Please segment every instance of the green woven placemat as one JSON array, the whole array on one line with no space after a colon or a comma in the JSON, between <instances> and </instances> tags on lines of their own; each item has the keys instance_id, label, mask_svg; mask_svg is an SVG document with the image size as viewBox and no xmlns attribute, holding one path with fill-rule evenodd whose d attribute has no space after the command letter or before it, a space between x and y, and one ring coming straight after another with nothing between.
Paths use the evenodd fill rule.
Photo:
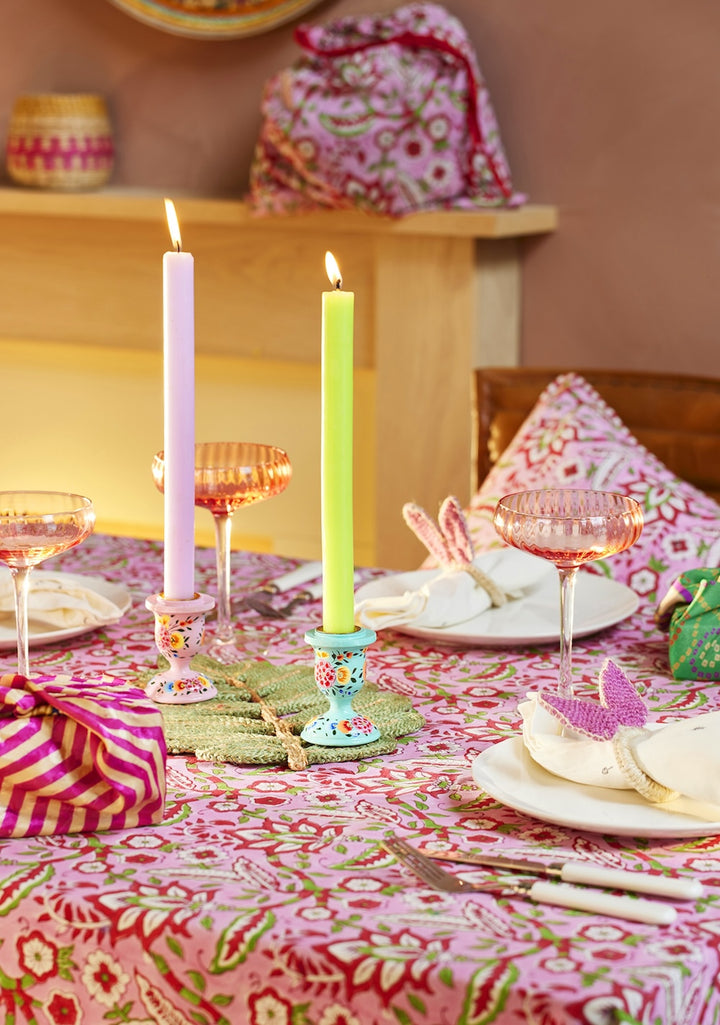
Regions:
<instances>
[{"instance_id":1,"label":"green woven placemat","mask_svg":"<svg viewBox=\"0 0 720 1025\"><path fill-rule=\"evenodd\" d=\"M362 745L346 747L307 744L298 737L306 723L326 709L327 703L315 685L313 668L305 666L279 666L260 660L251 660L227 666L199 654L193 659L192 667L212 679L218 690L217 698L186 705L161 705L168 754L192 754L200 759L246 764L285 765L296 770L310 764L353 760L389 753L397 748L397 737L420 730L426 720L412 708L409 698L379 688L367 680L352 706L375 723L382 734L378 740ZM158 670L154 669L138 675L138 684L143 687ZM161 670L168 665L161 659Z\"/></svg>"}]
</instances>

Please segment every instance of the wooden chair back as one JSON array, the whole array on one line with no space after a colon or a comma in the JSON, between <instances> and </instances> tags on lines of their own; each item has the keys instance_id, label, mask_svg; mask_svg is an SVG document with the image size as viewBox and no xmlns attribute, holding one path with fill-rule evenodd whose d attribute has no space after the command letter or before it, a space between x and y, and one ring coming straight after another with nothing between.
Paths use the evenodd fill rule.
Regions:
<instances>
[{"instance_id":1,"label":"wooden chair back","mask_svg":"<svg viewBox=\"0 0 720 1025\"><path fill-rule=\"evenodd\" d=\"M666 373L610 370L577 370L615 411L638 440L678 476L691 483L720 501L720 379ZM502 368L491 367L475 370L475 387L477 435L477 479L480 484L530 411L543 390L560 374L569 372L563 369L522 367Z\"/></svg>"}]
</instances>

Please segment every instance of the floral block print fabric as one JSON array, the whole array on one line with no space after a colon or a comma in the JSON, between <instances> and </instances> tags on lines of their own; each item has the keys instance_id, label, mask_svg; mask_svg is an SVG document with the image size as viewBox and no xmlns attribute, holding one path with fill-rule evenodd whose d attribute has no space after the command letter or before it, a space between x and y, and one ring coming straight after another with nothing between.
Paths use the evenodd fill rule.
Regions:
<instances>
[{"instance_id":1,"label":"floral block print fabric","mask_svg":"<svg viewBox=\"0 0 720 1025\"><path fill-rule=\"evenodd\" d=\"M514 191L493 108L472 47L462 24L437 4L413 2L386 16L348 17L325 26L301 26L295 34L305 56L267 82L262 101L263 122L251 170L249 202L256 212L275 213L326 207L363 210L393 216L430 208L516 205L525 199Z\"/></svg>"},{"instance_id":2,"label":"floral block print fabric","mask_svg":"<svg viewBox=\"0 0 720 1025\"><path fill-rule=\"evenodd\" d=\"M586 488L618 492L636 499L643 508L644 524L642 535L632 548L586 570L603 572L633 588L642 598L659 602L678 575L691 568L720 565L720 507L714 500L690 484L677 478L662 462L640 444L616 414L581 376L569 373L556 379L543 394L470 503L468 522L473 540L479 550L500 544L492 523L494 508L503 495L524 490L551 487Z\"/></svg>"},{"instance_id":3,"label":"floral block print fabric","mask_svg":"<svg viewBox=\"0 0 720 1025\"><path fill-rule=\"evenodd\" d=\"M219 759L172 755L168 760L166 811L162 823L137 829L0 840L0 1021L16 1025L562 1025L716 1025L720 1017L720 835L635 839L569 829L511 811L477 787L471 771L476 756L520 729L518 705L527 692L557 678L557 645L463 649L387 632L367 650L367 677L385 690L408 697L426 723L391 752L293 772L279 766L231 765ZM427 888L379 845L390 832L417 843L551 861L573 858L653 874L679 872L702 880L706 894L696 902L677 903L677 922L662 928L538 905L514 896L449 894ZM103 672L128 681L156 663L157 655L146 597L162 589L162 549L156 543L95 535L57 560L58 569L108 578L129 588L134 604L123 620L63 643L32 648L32 672L92 678ZM575 640L574 665L579 689L589 692L606 657L612 657L641 690L652 720L669 720L720 707L718 686L674 681L648 604L633 616L596 636ZM290 620L267 620L243 611L239 623L247 656L312 670L314 656L304 632L322 625L320 600L299 608ZM294 567L297 562L262 554L233 552L232 589L237 595ZM197 588L213 594L215 573L213 549L197 550ZM0 654L4 670L15 662L13 650ZM361 583L384 571L360 569Z\"/></svg>"}]
</instances>

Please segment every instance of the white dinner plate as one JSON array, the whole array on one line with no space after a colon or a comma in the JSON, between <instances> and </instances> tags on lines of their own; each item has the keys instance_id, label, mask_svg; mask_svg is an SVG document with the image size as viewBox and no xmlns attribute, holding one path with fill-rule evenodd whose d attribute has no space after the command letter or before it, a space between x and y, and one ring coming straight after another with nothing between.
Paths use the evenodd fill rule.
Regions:
<instances>
[{"instance_id":1,"label":"white dinner plate","mask_svg":"<svg viewBox=\"0 0 720 1025\"><path fill-rule=\"evenodd\" d=\"M679 798L663 806L650 804L636 791L587 786L562 779L551 774L531 758L520 735L490 746L473 760L472 776L480 788L503 805L542 821L575 829L610 835L663 838L706 837L720 834L720 821L708 821L693 813L701 806L687 798Z\"/></svg>"},{"instance_id":2,"label":"white dinner plate","mask_svg":"<svg viewBox=\"0 0 720 1025\"><path fill-rule=\"evenodd\" d=\"M112 583L100 577L79 575L69 573L53 572L48 574L61 581L78 584L91 589L117 606L117 620L131 607L131 594L122 586ZM91 632L109 624L105 623L88 623L77 626L62 628L34 619L31 614L28 625L29 633L28 640L29 646L38 646L57 642ZM13 614L0 614L0 651L16 649L17 641ZM33 569L30 577L31 585L34 577L42 575L44 571Z\"/></svg>"},{"instance_id":3,"label":"white dinner plate","mask_svg":"<svg viewBox=\"0 0 720 1025\"><path fill-rule=\"evenodd\" d=\"M443 628L417 627L410 623L391 628L412 636L468 646L506 646L560 642L560 589L558 572L553 564L547 563L547 573L527 589L527 596L509 601L505 605L492 608L459 624ZM593 573L579 572L576 581L573 637L583 637L620 622L635 612L639 603L638 596L629 587ZM356 601L385 596L398 596L417 589L437 575L438 570L417 570L374 579L357 589L355 597Z\"/></svg>"}]
</instances>

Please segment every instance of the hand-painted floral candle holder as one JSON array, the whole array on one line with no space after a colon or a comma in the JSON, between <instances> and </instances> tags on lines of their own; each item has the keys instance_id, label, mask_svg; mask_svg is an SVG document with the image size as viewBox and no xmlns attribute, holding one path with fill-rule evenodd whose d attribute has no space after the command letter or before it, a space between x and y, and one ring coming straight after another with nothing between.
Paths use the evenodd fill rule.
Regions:
<instances>
[{"instance_id":1,"label":"hand-painted floral candle holder","mask_svg":"<svg viewBox=\"0 0 720 1025\"><path fill-rule=\"evenodd\" d=\"M208 595L200 593L192 599L182 600L165 599L162 594L154 595L146 599L146 607L155 615L155 639L158 650L168 660L170 665L167 671L156 674L146 685L146 692L155 702L169 704L186 704L207 700L218 696L214 682L190 668L190 660L201 650L205 629L205 616L215 605L214 599Z\"/></svg>"},{"instance_id":2,"label":"hand-painted floral candle holder","mask_svg":"<svg viewBox=\"0 0 720 1025\"><path fill-rule=\"evenodd\" d=\"M365 744L381 738L379 730L367 717L355 711L352 706L352 699L363 687L365 675L366 650L376 639L375 631L361 627L352 633L334 634L315 629L306 633L305 639L315 650L315 681L320 691L329 701L328 710L312 719L301 732L301 738L309 743L333 746L352 746Z\"/></svg>"},{"instance_id":3,"label":"hand-painted floral candle holder","mask_svg":"<svg viewBox=\"0 0 720 1025\"><path fill-rule=\"evenodd\" d=\"M9 124L6 152L6 166L9 177L17 184L42 188L69 190L93 189L103 185L111 174L114 158L113 136L105 101L101 96L90 94L59 94L21 95L15 102Z\"/></svg>"}]
</instances>

